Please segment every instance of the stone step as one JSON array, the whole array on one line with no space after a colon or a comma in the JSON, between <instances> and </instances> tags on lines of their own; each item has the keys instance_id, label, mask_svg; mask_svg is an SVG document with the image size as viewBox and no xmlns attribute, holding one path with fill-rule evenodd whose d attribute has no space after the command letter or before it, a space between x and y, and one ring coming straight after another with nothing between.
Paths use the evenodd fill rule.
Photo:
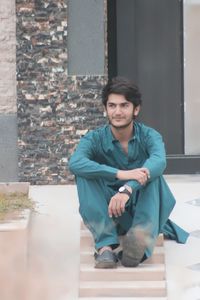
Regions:
<instances>
[{"instance_id":1,"label":"stone step","mask_svg":"<svg viewBox=\"0 0 200 300\"><path fill-rule=\"evenodd\" d=\"M30 184L29 182L8 182L6 183L0 183L0 193L8 194L9 193L18 193L27 194L28 196Z\"/></svg>"},{"instance_id":2,"label":"stone step","mask_svg":"<svg viewBox=\"0 0 200 300\"><path fill-rule=\"evenodd\" d=\"M164 248L162 247L155 247L154 250L152 257L151 257L145 261L145 264L159 264L164 263L165 258L164 253ZM94 249L90 249L92 250L81 251L80 258L80 262L84 264L87 263L94 263Z\"/></svg>"},{"instance_id":3,"label":"stone step","mask_svg":"<svg viewBox=\"0 0 200 300\"><path fill-rule=\"evenodd\" d=\"M108 281L113 282L115 281L120 283L120 282L132 280L135 281L160 281L165 279L165 268L163 264L146 264L145 265L144 263L135 268L126 268L122 266L117 266L117 268L115 269L96 269L94 268L94 264L81 264L80 271L80 279L82 282L85 281L102 281L100 282Z\"/></svg>"},{"instance_id":4,"label":"stone step","mask_svg":"<svg viewBox=\"0 0 200 300\"><path fill-rule=\"evenodd\" d=\"M165 281L125 281L121 282L117 281L100 281L96 282L92 281L88 281L84 282L80 282L79 297L86 297L84 296L91 297L133 297L162 297L166 296L166 285Z\"/></svg>"},{"instance_id":5,"label":"stone step","mask_svg":"<svg viewBox=\"0 0 200 300\"><path fill-rule=\"evenodd\" d=\"M119 297L100 297L96 298L98 297L94 297L90 296L92 297L82 296L84 297L79 297L79 299L84 300L111 300L111 299L114 300L119 300ZM131 300L167 300L167 297L141 297L143 298L139 297L131 297ZM127 300L127 297L120 297L120 300Z\"/></svg>"},{"instance_id":6,"label":"stone step","mask_svg":"<svg viewBox=\"0 0 200 300\"><path fill-rule=\"evenodd\" d=\"M134 300L138 299L149 300L166 300L167 290L166 291L165 270L165 264L164 241L162 233L159 235L154 250L153 256L135 268L125 268L119 262L116 269L94 269L94 245L92 235L82 222L81 226L80 241L80 275L79 298L87 300L97 299L106 300L111 297L117 299L124 300L130 297ZM123 237L120 237L120 246L116 251L121 248Z\"/></svg>"},{"instance_id":7,"label":"stone step","mask_svg":"<svg viewBox=\"0 0 200 300\"><path fill-rule=\"evenodd\" d=\"M94 244L92 236L88 229L84 230L81 230L80 237L80 246L82 250L86 250L87 249L89 250L91 247L92 249L94 248ZM163 246L163 240L164 242L163 235L164 234L160 234L157 239L156 244L157 247L159 247ZM120 239L120 243L122 242L123 236L121 236Z\"/></svg>"}]
</instances>

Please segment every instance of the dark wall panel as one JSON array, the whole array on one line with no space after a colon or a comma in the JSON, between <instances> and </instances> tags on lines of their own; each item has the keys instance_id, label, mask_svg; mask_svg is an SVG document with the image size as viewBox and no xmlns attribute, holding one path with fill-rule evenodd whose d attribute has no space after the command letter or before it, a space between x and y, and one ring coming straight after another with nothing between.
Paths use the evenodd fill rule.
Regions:
<instances>
[{"instance_id":1,"label":"dark wall panel","mask_svg":"<svg viewBox=\"0 0 200 300\"><path fill-rule=\"evenodd\" d=\"M183 154L183 136L184 132L183 125L183 109L182 50L182 3L178 0L116 0L116 26L108 29L116 33L116 49L110 49L109 56L115 53L116 57L116 70L115 75L126 76L133 79L140 87L143 97L143 106L140 118L144 123L157 129L163 134L168 154Z\"/></svg>"},{"instance_id":2,"label":"dark wall panel","mask_svg":"<svg viewBox=\"0 0 200 300\"><path fill-rule=\"evenodd\" d=\"M3 182L9 182L18 181L18 162L17 141L17 118L15 114L10 114L8 115L0 115L0 126L1 130L0 141L0 181Z\"/></svg>"}]
</instances>

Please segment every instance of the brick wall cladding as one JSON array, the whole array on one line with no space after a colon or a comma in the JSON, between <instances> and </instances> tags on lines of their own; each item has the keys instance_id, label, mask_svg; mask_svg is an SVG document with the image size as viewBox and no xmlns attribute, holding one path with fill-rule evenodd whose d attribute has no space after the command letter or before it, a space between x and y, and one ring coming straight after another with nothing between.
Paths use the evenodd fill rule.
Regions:
<instances>
[{"instance_id":1,"label":"brick wall cladding","mask_svg":"<svg viewBox=\"0 0 200 300\"><path fill-rule=\"evenodd\" d=\"M15 10L15 0L1 0L0 3L0 78L1 76L0 85L0 113L5 114L16 113L16 75L15 77L16 71L16 51L15 53L16 43Z\"/></svg>"},{"instance_id":2,"label":"brick wall cladding","mask_svg":"<svg viewBox=\"0 0 200 300\"><path fill-rule=\"evenodd\" d=\"M19 177L21 181L29 181L33 184L66 184L74 182L74 177L70 173L67 167L69 157L74 150L80 138L88 129L92 129L105 123L100 93L105 80L104 76L67 76L67 0L50 0L46 1L34 0L16 0L17 27L17 86L18 120L19 148Z\"/></svg>"}]
</instances>

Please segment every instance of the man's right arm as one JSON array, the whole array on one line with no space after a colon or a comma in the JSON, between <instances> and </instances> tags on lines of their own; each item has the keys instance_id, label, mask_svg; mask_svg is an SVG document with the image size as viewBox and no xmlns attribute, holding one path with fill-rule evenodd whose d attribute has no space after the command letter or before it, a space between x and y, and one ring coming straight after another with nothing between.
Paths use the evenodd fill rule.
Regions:
<instances>
[{"instance_id":1,"label":"man's right arm","mask_svg":"<svg viewBox=\"0 0 200 300\"><path fill-rule=\"evenodd\" d=\"M101 177L105 178L112 179L116 178L116 175L118 171L118 169L108 166L104 164L101 164L95 161L94 160L97 153L96 152L95 147L96 149L95 141L93 140L92 133L88 133L87 135L82 138L81 139L75 151L71 157L69 163L69 168L71 172L77 176L79 176L84 177L89 179L93 179Z\"/></svg>"},{"instance_id":2,"label":"man's right arm","mask_svg":"<svg viewBox=\"0 0 200 300\"><path fill-rule=\"evenodd\" d=\"M137 169L127 170L118 170L117 174L117 178L121 180L134 180L138 182L138 183L142 185L146 184L147 181L149 177L149 170L146 168L135 168Z\"/></svg>"},{"instance_id":3,"label":"man's right arm","mask_svg":"<svg viewBox=\"0 0 200 300\"><path fill-rule=\"evenodd\" d=\"M166 166L166 157L164 144L162 138L162 137L158 132L153 129L147 131L147 133L144 141L145 143L145 147L148 153L148 157L144 163L141 167L137 169L124 171L119 170L116 177L123 180L127 180L127 185L131 186L132 189L136 190L142 188L143 185L148 182L153 180L157 177L163 174L163 172Z\"/></svg>"}]
</instances>

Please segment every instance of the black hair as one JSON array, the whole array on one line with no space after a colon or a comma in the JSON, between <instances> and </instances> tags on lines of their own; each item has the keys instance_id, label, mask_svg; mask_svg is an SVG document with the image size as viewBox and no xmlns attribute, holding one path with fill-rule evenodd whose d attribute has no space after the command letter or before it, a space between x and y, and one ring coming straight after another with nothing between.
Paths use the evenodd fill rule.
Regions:
<instances>
[{"instance_id":1,"label":"black hair","mask_svg":"<svg viewBox=\"0 0 200 300\"><path fill-rule=\"evenodd\" d=\"M138 88L135 84L135 83L128 79L124 77L115 77L110 80L109 79L107 83L104 87L102 91L102 102L104 106L106 106L108 99L109 95L113 93L114 94L116 94L123 95L127 101L131 102L136 107L142 103L141 96L141 94Z\"/></svg>"}]
</instances>

